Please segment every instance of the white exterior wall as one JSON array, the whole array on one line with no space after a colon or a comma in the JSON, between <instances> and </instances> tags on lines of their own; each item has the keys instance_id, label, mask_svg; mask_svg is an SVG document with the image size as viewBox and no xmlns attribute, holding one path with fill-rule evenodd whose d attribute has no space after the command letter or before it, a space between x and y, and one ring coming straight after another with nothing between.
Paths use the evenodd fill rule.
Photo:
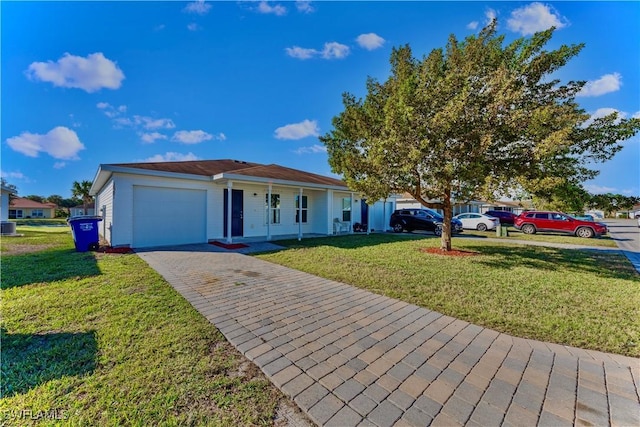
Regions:
<instances>
[{"instance_id":1,"label":"white exterior wall","mask_svg":"<svg viewBox=\"0 0 640 427\"><path fill-rule=\"evenodd\" d=\"M295 221L296 215L295 201L300 192L299 187L292 187L272 186L271 195L280 195L280 224L271 224L267 230L267 211L265 207L268 190L268 186L262 185L253 185L234 182L233 189L243 189L244 206L243 219L244 237L256 237L267 236L268 230L272 236L298 234L300 225ZM324 223L324 213L326 209L326 191L311 190L303 188L302 196L307 196L307 222L302 224L302 234L313 233L323 234L327 233Z\"/></svg>"},{"instance_id":2,"label":"white exterior wall","mask_svg":"<svg viewBox=\"0 0 640 427\"><path fill-rule=\"evenodd\" d=\"M99 223L99 233L110 245L112 241L112 234L111 232L113 224L113 197L114 183L111 179L96 196L95 201L95 205L98 210L98 215L102 217L103 220Z\"/></svg>"}]
</instances>

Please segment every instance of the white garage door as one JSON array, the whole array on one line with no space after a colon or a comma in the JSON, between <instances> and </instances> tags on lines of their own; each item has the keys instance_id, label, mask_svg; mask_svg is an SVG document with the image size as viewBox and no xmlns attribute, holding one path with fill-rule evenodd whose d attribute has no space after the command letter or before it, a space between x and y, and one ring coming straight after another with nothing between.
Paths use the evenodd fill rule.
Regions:
<instances>
[{"instance_id":1,"label":"white garage door","mask_svg":"<svg viewBox=\"0 0 640 427\"><path fill-rule=\"evenodd\" d=\"M206 242L206 191L156 187L134 186L133 193L133 248Z\"/></svg>"}]
</instances>

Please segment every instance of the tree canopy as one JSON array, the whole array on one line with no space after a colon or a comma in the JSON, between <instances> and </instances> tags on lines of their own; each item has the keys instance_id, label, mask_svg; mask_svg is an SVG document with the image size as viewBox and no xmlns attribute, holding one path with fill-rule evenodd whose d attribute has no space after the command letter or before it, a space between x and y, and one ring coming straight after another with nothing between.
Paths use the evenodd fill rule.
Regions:
<instances>
[{"instance_id":1,"label":"tree canopy","mask_svg":"<svg viewBox=\"0 0 640 427\"><path fill-rule=\"evenodd\" d=\"M344 111L333 118L333 129L319 139L326 145L332 172L342 174L348 185L372 201L396 193L409 193L425 206L442 209L444 213L442 249L451 250L451 234L452 200L463 202L481 197L491 200L521 188L533 196L551 198L562 187L580 186L584 180L595 177L599 171L589 168L590 163L606 161L622 148L620 142L633 136L640 128L640 119L622 119L615 113L593 120L575 101L575 96L584 85L585 81L571 81L563 84L551 76L580 52L584 45L563 45L554 51L543 50L553 35L554 28L504 44L504 36L497 34L495 20L477 34L460 41L452 34L445 48L435 49L423 59L416 59L408 45L393 49L390 58L391 76L383 83L369 77L366 83L367 95L362 100L347 92L343 96Z\"/></svg>"},{"instance_id":2,"label":"tree canopy","mask_svg":"<svg viewBox=\"0 0 640 427\"><path fill-rule=\"evenodd\" d=\"M72 185L72 195L82 200L84 214L87 214L87 209L88 205L92 203L93 199L89 193L92 185L92 181L84 180L80 182L74 181Z\"/></svg>"}]
</instances>

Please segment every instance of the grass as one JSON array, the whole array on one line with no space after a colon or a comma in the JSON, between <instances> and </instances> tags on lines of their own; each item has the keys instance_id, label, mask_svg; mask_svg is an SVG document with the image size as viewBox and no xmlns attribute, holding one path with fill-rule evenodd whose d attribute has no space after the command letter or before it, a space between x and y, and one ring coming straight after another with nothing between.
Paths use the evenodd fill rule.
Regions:
<instances>
[{"instance_id":1,"label":"grass","mask_svg":"<svg viewBox=\"0 0 640 427\"><path fill-rule=\"evenodd\" d=\"M478 252L475 256L456 257L424 253L421 248L439 247L440 239L432 237L405 235L373 234L277 242L289 247L285 251L258 255L262 259L349 284L424 307L448 315L516 336L636 357L640 357L640 277L625 257L605 252L572 250L509 244L472 239L453 238L455 249Z\"/></svg>"},{"instance_id":2,"label":"grass","mask_svg":"<svg viewBox=\"0 0 640 427\"><path fill-rule=\"evenodd\" d=\"M88 253L75 253L68 229L37 231L18 227L24 238L2 238L2 341L0 419L1 425L58 424L63 420L72 425L273 425L277 406L283 397L259 371L231 347L219 332L154 271L135 255Z\"/></svg>"},{"instance_id":3,"label":"grass","mask_svg":"<svg viewBox=\"0 0 640 427\"><path fill-rule=\"evenodd\" d=\"M588 246L597 247L617 247L616 241L609 236L604 236L597 238L583 238L571 235L560 233L538 233L530 235L524 233L510 226L508 229L509 236L505 237L497 237L495 231L489 231L483 232L472 230L464 230L463 235L468 236L473 236L485 238L497 238L505 241L520 240L540 242L556 243Z\"/></svg>"}]
</instances>

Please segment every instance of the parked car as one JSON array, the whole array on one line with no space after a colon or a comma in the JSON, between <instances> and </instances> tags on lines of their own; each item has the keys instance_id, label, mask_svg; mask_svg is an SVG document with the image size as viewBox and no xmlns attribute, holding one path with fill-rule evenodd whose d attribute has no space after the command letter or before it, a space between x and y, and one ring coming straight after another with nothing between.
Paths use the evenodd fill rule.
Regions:
<instances>
[{"instance_id":1,"label":"parked car","mask_svg":"<svg viewBox=\"0 0 640 427\"><path fill-rule=\"evenodd\" d=\"M485 214L473 213L464 213L456 216L453 218L460 220L464 229L472 229L480 231L484 231L491 230L495 229L500 222L498 218L490 216Z\"/></svg>"},{"instance_id":2,"label":"parked car","mask_svg":"<svg viewBox=\"0 0 640 427\"><path fill-rule=\"evenodd\" d=\"M393 212L390 219L390 225L394 232L399 233L403 231L411 232L415 230L421 230L430 231L439 237L442 233L442 226L444 219L440 214L435 211L428 209L401 209ZM458 233L463 231L463 227L461 222L454 218L451 222L452 232Z\"/></svg>"},{"instance_id":3,"label":"parked car","mask_svg":"<svg viewBox=\"0 0 640 427\"><path fill-rule=\"evenodd\" d=\"M594 222L595 221L595 217L593 215L586 213L584 214L570 214L573 218L581 220Z\"/></svg>"},{"instance_id":4,"label":"parked car","mask_svg":"<svg viewBox=\"0 0 640 427\"><path fill-rule=\"evenodd\" d=\"M494 217L499 219L501 224L513 225L514 221L517 216L511 212L507 211L495 210L489 210L491 211L487 211L483 214Z\"/></svg>"},{"instance_id":5,"label":"parked car","mask_svg":"<svg viewBox=\"0 0 640 427\"><path fill-rule=\"evenodd\" d=\"M523 213L515 219L514 226L526 234L533 234L539 231L546 232L558 232L572 234L580 237L589 238L606 234L608 230L606 225L602 223L577 219L561 212L532 211L528 211Z\"/></svg>"}]
</instances>

